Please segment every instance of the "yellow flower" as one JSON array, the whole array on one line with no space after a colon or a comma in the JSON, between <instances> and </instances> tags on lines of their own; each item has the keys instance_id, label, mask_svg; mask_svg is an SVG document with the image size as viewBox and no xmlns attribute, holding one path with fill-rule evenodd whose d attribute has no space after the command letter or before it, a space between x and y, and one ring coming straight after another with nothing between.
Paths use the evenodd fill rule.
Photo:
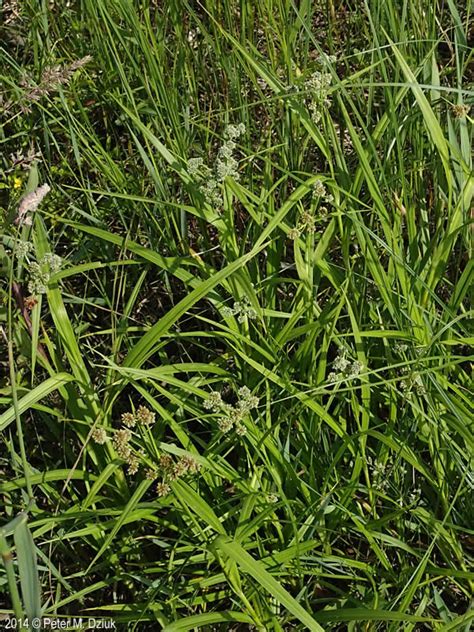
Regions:
<instances>
[{"instance_id":1,"label":"yellow flower","mask_svg":"<svg viewBox=\"0 0 474 632\"><path fill-rule=\"evenodd\" d=\"M15 177L13 181L13 187L14 189L18 189L22 186L22 182L21 178L17 177Z\"/></svg>"}]
</instances>

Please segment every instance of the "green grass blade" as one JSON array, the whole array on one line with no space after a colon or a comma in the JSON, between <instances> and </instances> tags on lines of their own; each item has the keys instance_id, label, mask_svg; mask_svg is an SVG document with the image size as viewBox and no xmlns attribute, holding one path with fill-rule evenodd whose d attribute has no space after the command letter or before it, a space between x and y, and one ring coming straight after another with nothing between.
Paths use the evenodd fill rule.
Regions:
<instances>
[{"instance_id":1,"label":"green grass blade","mask_svg":"<svg viewBox=\"0 0 474 632\"><path fill-rule=\"evenodd\" d=\"M274 598L284 606L300 621L305 625L308 630L315 632L322 632L323 629L313 618L281 585L265 568L262 563L256 560L243 548L239 544L224 536L218 536L214 542L213 547L222 552L236 562L241 569L248 574Z\"/></svg>"},{"instance_id":2,"label":"green grass blade","mask_svg":"<svg viewBox=\"0 0 474 632\"><path fill-rule=\"evenodd\" d=\"M38 573L36 549L26 518L18 524L14 532L14 538L16 550L22 597L27 617L29 621L41 617L41 586Z\"/></svg>"}]
</instances>

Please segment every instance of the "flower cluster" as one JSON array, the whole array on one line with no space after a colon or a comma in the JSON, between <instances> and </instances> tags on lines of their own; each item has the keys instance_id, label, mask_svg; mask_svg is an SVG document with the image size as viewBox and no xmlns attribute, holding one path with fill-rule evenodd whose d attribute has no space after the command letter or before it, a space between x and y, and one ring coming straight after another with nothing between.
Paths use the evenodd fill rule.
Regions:
<instances>
[{"instance_id":1,"label":"flower cluster","mask_svg":"<svg viewBox=\"0 0 474 632\"><path fill-rule=\"evenodd\" d=\"M28 284L28 291L33 295L45 294L47 291L47 287L50 280L51 274L58 272L61 268L63 262L62 258L57 255L50 253L43 256L39 261L30 263L29 270L30 278Z\"/></svg>"},{"instance_id":2,"label":"flower cluster","mask_svg":"<svg viewBox=\"0 0 474 632\"><path fill-rule=\"evenodd\" d=\"M31 215L35 212L40 204L51 189L48 184L44 184L31 193L22 198L20 202L16 218L13 222L17 225L32 225L32 220Z\"/></svg>"},{"instance_id":3,"label":"flower cluster","mask_svg":"<svg viewBox=\"0 0 474 632\"><path fill-rule=\"evenodd\" d=\"M187 166L188 173L196 182L200 184L199 189L208 203L215 208L221 208L223 202L222 198L221 185L229 176L235 180L239 180L238 163L234 155L236 145L236 141L241 135L245 133L245 125L242 122L238 125L228 125L225 130L224 135L224 144L219 148L213 169L204 164L203 158L192 158L188 161Z\"/></svg>"},{"instance_id":4,"label":"flower cluster","mask_svg":"<svg viewBox=\"0 0 474 632\"><path fill-rule=\"evenodd\" d=\"M187 166L189 175L200 185L199 190L204 197L207 203L214 207L219 208L222 206L222 197L219 184L217 179L210 168L204 164L203 158L192 158L188 161Z\"/></svg>"},{"instance_id":5,"label":"flower cluster","mask_svg":"<svg viewBox=\"0 0 474 632\"><path fill-rule=\"evenodd\" d=\"M412 392L414 392L419 396L426 395L426 390L421 376L417 371L410 372L408 368L404 368L402 371L408 375L399 382L400 389L403 391L406 398L410 397Z\"/></svg>"},{"instance_id":6,"label":"flower cluster","mask_svg":"<svg viewBox=\"0 0 474 632\"><path fill-rule=\"evenodd\" d=\"M236 432L239 436L243 436L246 432L246 428L243 422L244 418L249 414L251 410L258 407L259 399L253 396L249 388L245 386L238 389L238 400L236 404L232 405L224 402L220 393L215 391L211 392L204 404L204 408L220 415L217 423L219 428L223 433L227 433L234 428Z\"/></svg>"},{"instance_id":7,"label":"flower cluster","mask_svg":"<svg viewBox=\"0 0 474 632\"><path fill-rule=\"evenodd\" d=\"M113 441L114 447L119 457L127 461L131 453L131 449L129 443L132 437L131 431L127 428L121 428L114 433Z\"/></svg>"},{"instance_id":8,"label":"flower cluster","mask_svg":"<svg viewBox=\"0 0 474 632\"><path fill-rule=\"evenodd\" d=\"M31 242L22 240L17 240L15 247L16 254L18 258L23 258L25 257L33 251L33 245Z\"/></svg>"},{"instance_id":9,"label":"flower cluster","mask_svg":"<svg viewBox=\"0 0 474 632\"><path fill-rule=\"evenodd\" d=\"M55 254L51 253L46 253L41 260L41 264L47 266L51 273L57 273L61 268L63 261L61 257Z\"/></svg>"},{"instance_id":10,"label":"flower cluster","mask_svg":"<svg viewBox=\"0 0 474 632\"><path fill-rule=\"evenodd\" d=\"M325 202L329 204L334 204L334 198L332 194L328 192L326 187L322 181L318 178L313 184L313 191L312 195L313 199L321 200L321 199Z\"/></svg>"},{"instance_id":11,"label":"flower cluster","mask_svg":"<svg viewBox=\"0 0 474 632\"><path fill-rule=\"evenodd\" d=\"M201 31L198 25L195 29L190 29L188 32L187 36L187 40L189 44L192 49L197 49L199 46L199 40L201 35Z\"/></svg>"},{"instance_id":12,"label":"flower cluster","mask_svg":"<svg viewBox=\"0 0 474 632\"><path fill-rule=\"evenodd\" d=\"M294 241L296 241L301 235L301 228L302 228L299 223L297 227L295 227L291 228L288 234L289 238Z\"/></svg>"},{"instance_id":13,"label":"flower cluster","mask_svg":"<svg viewBox=\"0 0 474 632\"><path fill-rule=\"evenodd\" d=\"M311 98L308 105L312 120L317 124L321 120L323 108L331 106L331 101L328 96L330 87L332 82L332 74L325 72L315 71L307 81L305 85L306 90L309 90L311 94Z\"/></svg>"},{"instance_id":14,"label":"flower cluster","mask_svg":"<svg viewBox=\"0 0 474 632\"><path fill-rule=\"evenodd\" d=\"M371 475L371 480L373 489L383 494L387 494L390 492L397 494L396 503L403 508L407 505L424 505L425 503L421 498L421 488L414 486L412 482L407 490L403 482L406 481L407 469L404 463L398 465L394 462L392 457L388 456L384 461L368 456L367 461L368 468Z\"/></svg>"},{"instance_id":15,"label":"flower cluster","mask_svg":"<svg viewBox=\"0 0 474 632\"><path fill-rule=\"evenodd\" d=\"M373 460L371 456L367 456L367 463L371 472L372 476L372 484L374 488L382 492L385 492L389 486L389 473L392 468L392 463L390 458L384 463L378 459L374 459Z\"/></svg>"},{"instance_id":16,"label":"flower cluster","mask_svg":"<svg viewBox=\"0 0 474 632\"><path fill-rule=\"evenodd\" d=\"M463 119L467 117L470 111L470 106L465 104L453 104L451 107L455 118L459 119Z\"/></svg>"},{"instance_id":17,"label":"flower cluster","mask_svg":"<svg viewBox=\"0 0 474 632\"><path fill-rule=\"evenodd\" d=\"M92 432L91 436L94 442L100 445L101 445L105 444L108 438L106 430L103 428L95 428Z\"/></svg>"},{"instance_id":18,"label":"flower cluster","mask_svg":"<svg viewBox=\"0 0 474 632\"><path fill-rule=\"evenodd\" d=\"M134 453L130 444L132 437L132 432L130 428L140 425L147 427L151 425L155 422L155 414L145 406L139 406L136 411L123 413L121 417L122 427L116 431L113 437L113 444L118 456L124 460L128 464L127 473L132 476L138 472L141 462L142 452L138 454ZM105 443L106 437L101 441L102 435L98 434L95 438L93 433L93 438L98 443Z\"/></svg>"},{"instance_id":19,"label":"flower cluster","mask_svg":"<svg viewBox=\"0 0 474 632\"><path fill-rule=\"evenodd\" d=\"M226 128L224 133L224 137L228 143L233 142L245 133L246 129L244 123L240 123L237 125L229 124ZM232 149L236 146L233 144Z\"/></svg>"},{"instance_id":20,"label":"flower cluster","mask_svg":"<svg viewBox=\"0 0 474 632\"><path fill-rule=\"evenodd\" d=\"M331 107L331 100L329 97L332 80L332 74L327 71L327 65L336 63L336 57L325 55L318 59L319 69L315 71L304 84L305 91L310 94L307 103L308 109L311 114L311 118L316 124L321 121L323 109Z\"/></svg>"},{"instance_id":21,"label":"flower cluster","mask_svg":"<svg viewBox=\"0 0 474 632\"><path fill-rule=\"evenodd\" d=\"M189 159L187 163L187 169L188 173L193 179L198 180L202 180L204 177L204 173L208 173L208 167L204 163L203 158L199 157L195 157Z\"/></svg>"},{"instance_id":22,"label":"flower cluster","mask_svg":"<svg viewBox=\"0 0 474 632\"><path fill-rule=\"evenodd\" d=\"M293 240L297 240L303 233L315 233L317 221L315 216L311 213L307 211L303 211L300 216L297 226L290 229L288 234L289 238Z\"/></svg>"},{"instance_id":23,"label":"flower cluster","mask_svg":"<svg viewBox=\"0 0 474 632\"><path fill-rule=\"evenodd\" d=\"M408 350L408 345L405 343L400 343L398 342L394 344L393 348L396 353L401 354L406 353Z\"/></svg>"},{"instance_id":24,"label":"flower cluster","mask_svg":"<svg viewBox=\"0 0 474 632\"><path fill-rule=\"evenodd\" d=\"M138 456L133 453L130 443L132 436L132 432L127 428L123 427L115 432L113 439L113 444L118 456L124 460L128 464L127 473L132 476L138 472L140 463Z\"/></svg>"},{"instance_id":25,"label":"flower cluster","mask_svg":"<svg viewBox=\"0 0 474 632\"><path fill-rule=\"evenodd\" d=\"M148 470L146 475L149 480L153 480L160 476L162 480L156 484L156 492L159 497L163 497L170 493L171 489L169 482L171 482L187 476L192 476L196 474L200 471L201 467L200 463L191 455L185 455L175 460L170 454L164 453L159 458L157 468L153 468Z\"/></svg>"},{"instance_id":26,"label":"flower cluster","mask_svg":"<svg viewBox=\"0 0 474 632\"><path fill-rule=\"evenodd\" d=\"M135 412L127 412L122 414L121 418L122 422L126 427L131 428L135 427L137 423L146 426L150 426L154 424L156 417L155 413L150 410L146 407L141 404Z\"/></svg>"},{"instance_id":27,"label":"flower cluster","mask_svg":"<svg viewBox=\"0 0 474 632\"><path fill-rule=\"evenodd\" d=\"M239 180L238 163L234 156L234 152L236 147L236 140L245 133L245 125L242 122L238 125L228 125L224 133L225 142L219 149L215 165L215 170L219 181L224 181L226 177L230 177L235 180Z\"/></svg>"},{"instance_id":28,"label":"flower cluster","mask_svg":"<svg viewBox=\"0 0 474 632\"><path fill-rule=\"evenodd\" d=\"M295 240L299 238L302 233L315 233L317 228L318 221L323 221L327 218L328 208L324 205L318 205L317 217L313 212L303 211L296 226L291 229L288 234L290 239ZM322 201L328 204L334 204L334 198L332 194L328 192L326 187L320 178L314 182L312 189L312 208Z\"/></svg>"},{"instance_id":29,"label":"flower cluster","mask_svg":"<svg viewBox=\"0 0 474 632\"><path fill-rule=\"evenodd\" d=\"M164 497L168 495L171 491L171 488L169 484L162 481L156 484L156 492L159 498L160 497Z\"/></svg>"},{"instance_id":30,"label":"flower cluster","mask_svg":"<svg viewBox=\"0 0 474 632\"><path fill-rule=\"evenodd\" d=\"M333 371L329 373L327 377L329 382L334 382L349 379L353 379L359 376L364 367L360 361L356 360L352 362L343 355L338 355L336 359L332 362Z\"/></svg>"},{"instance_id":31,"label":"flower cluster","mask_svg":"<svg viewBox=\"0 0 474 632\"><path fill-rule=\"evenodd\" d=\"M253 320L257 318L257 313L255 309L251 306L249 301L246 297L243 301L234 302L233 307L225 306L222 309L222 313L224 317L236 316L239 323L244 323L246 318Z\"/></svg>"}]
</instances>

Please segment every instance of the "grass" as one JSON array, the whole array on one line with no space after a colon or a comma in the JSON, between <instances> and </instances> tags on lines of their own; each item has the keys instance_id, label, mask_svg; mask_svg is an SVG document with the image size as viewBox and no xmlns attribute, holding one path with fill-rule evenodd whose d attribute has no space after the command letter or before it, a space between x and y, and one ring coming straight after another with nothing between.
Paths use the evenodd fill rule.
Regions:
<instances>
[{"instance_id":1,"label":"grass","mask_svg":"<svg viewBox=\"0 0 474 632\"><path fill-rule=\"evenodd\" d=\"M1 483L0 579L4 615L112 618L123 630L470 630L473 621L473 554L472 243L472 2L414 0L210 2L132 0L53 2L3 2L2 49L2 280ZM19 214L21 200L46 182L51 188L27 224ZM245 125L233 139L232 125Z\"/></svg>"}]
</instances>

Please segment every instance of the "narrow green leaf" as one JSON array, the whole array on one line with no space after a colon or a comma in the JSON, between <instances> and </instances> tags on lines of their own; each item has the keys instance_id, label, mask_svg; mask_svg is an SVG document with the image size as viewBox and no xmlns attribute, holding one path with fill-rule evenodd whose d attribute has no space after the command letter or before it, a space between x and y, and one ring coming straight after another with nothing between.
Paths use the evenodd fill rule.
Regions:
<instances>
[{"instance_id":1,"label":"narrow green leaf","mask_svg":"<svg viewBox=\"0 0 474 632\"><path fill-rule=\"evenodd\" d=\"M41 616L41 588L39 578L35 545L28 526L25 513L25 519L19 523L14 532L14 536L18 565L22 597L27 616L30 621Z\"/></svg>"},{"instance_id":2,"label":"narrow green leaf","mask_svg":"<svg viewBox=\"0 0 474 632\"><path fill-rule=\"evenodd\" d=\"M443 164L448 184L450 187L452 182L451 171L449 164L449 147L439 122L432 109L430 104L410 67L396 45L388 38L391 44L392 50L408 82L422 113L425 123L426 128L430 136L433 143L438 150L441 159Z\"/></svg>"},{"instance_id":3,"label":"narrow green leaf","mask_svg":"<svg viewBox=\"0 0 474 632\"><path fill-rule=\"evenodd\" d=\"M69 382L74 381L74 377L66 373L59 373L49 378L26 394L19 402L19 413L22 414L42 399L62 385ZM0 431L4 430L15 418L15 411L13 405L0 416Z\"/></svg>"},{"instance_id":4,"label":"narrow green leaf","mask_svg":"<svg viewBox=\"0 0 474 632\"><path fill-rule=\"evenodd\" d=\"M156 344L159 340L181 316L187 312L193 305L205 296L217 285L243 266L264 248L266 244L265 245L260 238L259 245L254 247L250 252L231 263L211 277L203 282L194 289L191 293L172 308L145 334L130 352L124 360L124 365L139 368L153 352Z\"/></svg>"},{"instance_id":5,"label":"narrow green leaf","mask_svg":"<svg viewBox=\"0 0 474 632\"><path fill-rule=\"evenodd\" d=\"M175 492L179 502L184 503L195 513L197 517L203 521L217 533L221 534L225 534L226 532L221 522L211 507L184 481L175 481L173 484L173 489Z\"/></svg>"},{"instance_id":6,"label":"narrow green leaf","mask_svg":"<svg viewBox=\"0 0 474 632\"><path fill-rule=\"evenodd\" d=\"M120 516L98 552L89 565L86 571L86 575L93 565L98 561L105 551L110 545L114 538L125 522L130 513L134 510L142 498L146 491L150 486L152 482L150 480L144 479L137 488L127 504L124 508Z\"/></svg>"},{"instance_id":7,"label":"narrow green leaf","mask_svg":"<svg viewBox=\"0 0 474 632\"><path fill-rule=\"evenodd\" d=\"M198 628L198 629L202 629L206 626L214 624L224 624L229 625L236 622L252 624L253 622L252 618L245 614L234 611L224 611L222 612L213 612L190 616L179 620L166 626L163 630L163 632L184 632Z\"/></svg>"},{"instance_id":8,"label":"narrow green leaf","mask_svg":"<svg viewBox=\"0 0 474 632\"><path fill-rule=\"evenodd\" d=\"M236 542L224 536L218 536L212 546L221 551L236 562L242 570L250 575L278 601L284 606L305 625L308 630L319 632L323 632L323 629L307 611L281 585L265 568L261 562L256 560Z\"/></svg>"}]
</instances>

